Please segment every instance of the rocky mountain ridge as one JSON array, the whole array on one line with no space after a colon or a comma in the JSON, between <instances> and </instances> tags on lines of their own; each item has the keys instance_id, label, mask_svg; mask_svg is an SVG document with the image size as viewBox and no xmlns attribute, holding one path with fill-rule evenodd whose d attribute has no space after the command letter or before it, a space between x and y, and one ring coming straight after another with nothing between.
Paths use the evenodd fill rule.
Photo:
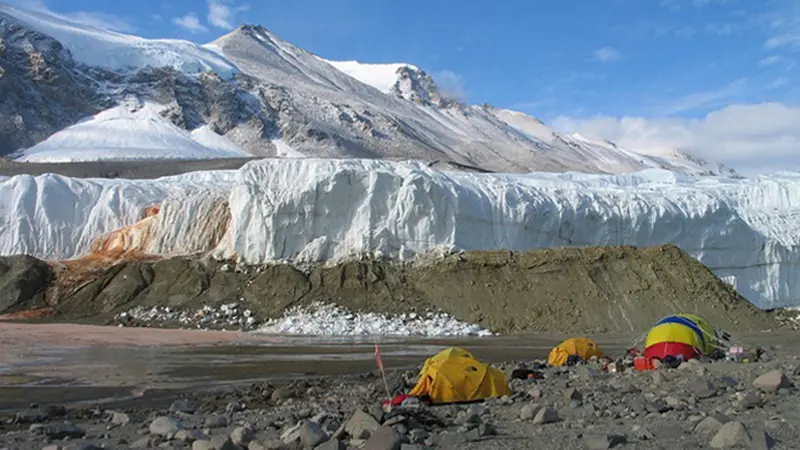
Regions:
<instances>
[{"instance_id":1,"label":"rocky mountain ridge","mask_svg":"<svg viewBox=\"0 0 800 450\"><path fill-rule=\"evenodd\" d=\"M412 66L400 65L394 72L395 80L388 93L337 68L335 64L280 39L261 25L245 25L203 47L183 41L149 40L71 24L68 32L63 31L64 18L0 5L0 93L0 154L31 162L57 162L101 160L109 156L87 156L103 144L100 136L79 134L69 157L59 157L57 150L37 157L37 146L56 133L76 133L70 126L134 97L142 104L153 104L169 122L189 132L205 126L255 157L298 156L348 158L416 159L449 167L511 172L545 171L626 172L655 167L695 174L731 174L726 168L675 153L662 156L644 155L606 144L556 133L534 118L487 105L467 105L446 97L427 73ZM359 71L374 78L377 66ZM508 114L525 116L512 124Z\"/></svg>"}]
</instances>

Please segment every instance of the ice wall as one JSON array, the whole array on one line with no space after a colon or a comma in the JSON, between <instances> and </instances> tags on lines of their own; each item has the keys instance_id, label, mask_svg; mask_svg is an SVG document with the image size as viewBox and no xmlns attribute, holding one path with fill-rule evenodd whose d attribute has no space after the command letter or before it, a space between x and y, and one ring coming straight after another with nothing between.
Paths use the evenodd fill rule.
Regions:
<instances>
[{"instance_id":1,"label":"ice wall","mask_svg":"<svg viewBox=\"0 0 800 450\"><path fill-rule=\"evenodd\" d=\"M149 221L146 252L171 255L204 251L254 264L280 260L330 261L367 254L404 259L435 248L528 250L534 248L577 245L638 245L675 244L700 260L761 308L800 304L798 260L800 187L800 175L787 174L743 180L724 178L694 178L657 170L621 175L551 174L507 175L433 171L422 164L369 160L298 159L252 161L236 172L209 172L149 181L83 181L54 176L16 177L0 181L0 254L26 252L48 259L80 256L97 237L143 219L143 207L164 202L160 213ZM226 199L230 215L219 212Z\"/></svg>"}]
</instances>

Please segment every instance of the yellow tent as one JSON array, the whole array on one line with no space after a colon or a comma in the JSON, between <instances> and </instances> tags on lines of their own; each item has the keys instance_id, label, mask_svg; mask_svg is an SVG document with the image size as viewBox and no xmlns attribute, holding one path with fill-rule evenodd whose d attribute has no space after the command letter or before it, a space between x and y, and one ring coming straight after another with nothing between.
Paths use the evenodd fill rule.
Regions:
<instances>
[{"instance_id":1,"label":"yellow tent","mask_svg":"<svg viewBox=\"0 0 800 450\"><path fill-rule=\"evenodd\" d=\"M600 358L605 357L596 342L587 338L571 338L562 342L551 350L548 361L551 366L563 366L571 355L577 355L584 361L588 360L593 356Z\"/></svg>"},{"instance_id":2,"label":"yellow tent","mask_svg":"<svg viewBox=\"0 0 800 450\"><path fill-rule=\"evenodd\" d=\"M500 370L477 361L471 353L457 347L450 347L427 359L421 372L417 385L409 392L408 396L428 397L432 404L441 404L472 401L512 394L505 374Z\"/></svg>"}]
</instances>

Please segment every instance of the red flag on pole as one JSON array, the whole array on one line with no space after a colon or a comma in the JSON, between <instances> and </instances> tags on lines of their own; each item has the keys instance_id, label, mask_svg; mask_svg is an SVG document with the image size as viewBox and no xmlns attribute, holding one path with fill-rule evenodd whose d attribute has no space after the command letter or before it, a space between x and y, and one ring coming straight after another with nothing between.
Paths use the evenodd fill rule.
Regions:
<instances>
[{"instance_id":1,"label":"red flag on pole","mask_svg":"<svg viewBox=\"0 0 800 450\"><path fill-rule=\"evenodd\" d=\"M379 347L377 341L375 341L375 345L374 350L377 364L381 372L381 374L386 391L387 396L387 400L391 400L391 395L386 377L382 360Z\"/></svg>"},{"instance_id":2,"label":"red flag on pole","mask_svg":"<svg viewBox=\"0 0 800 450\"><path fill-rule=\"evenodd\" d=\"M378 367L382 370L383 372L384 368L382 361L379 347L376 341L374 352L375 350L375 355Z\"/></svg>"}]
</instances>

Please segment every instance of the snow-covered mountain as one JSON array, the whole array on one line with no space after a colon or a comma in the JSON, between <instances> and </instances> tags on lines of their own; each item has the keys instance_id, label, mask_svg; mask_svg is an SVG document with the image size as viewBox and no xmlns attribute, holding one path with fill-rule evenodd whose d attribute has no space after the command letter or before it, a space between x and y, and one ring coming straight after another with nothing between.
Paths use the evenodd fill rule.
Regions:
<instances>
[{"instance_id":1,"label":"snow-covered mountain","mask_svg":"<svg viewBox=\"0 0 800 450\"><path fill-rule=\"evenodd\" d=\"M558 133L530 116L485 105L465 105L445 96L426 72L409 64L366 64L326 60L288 43L261 26L243 26L205 46L178 40L153 40L92 28L49 13L28 11L0 4L0 91L11 93L0 97L0 155L14 154L27 161L65 161L167 157L229 157L231 148L256 156L415 159L442 166L508 172L548 171L625 172L657 167L694 174L730 174L727 169L700 161L678 152L647 156L606 143ZM129 114L125 129L151 144L144 150L133 139L107 139L104 127L118 124L104 119L119 113L118 106L133 97L176 127L167 138L166 128L134 123L155 120L150 114ZM207 146L191 136L211 130L215 151L200 151ZM75 123L87 119L92 126ZM170 152L160 152L168 144Z\"/></svg>"}]
</instances>

